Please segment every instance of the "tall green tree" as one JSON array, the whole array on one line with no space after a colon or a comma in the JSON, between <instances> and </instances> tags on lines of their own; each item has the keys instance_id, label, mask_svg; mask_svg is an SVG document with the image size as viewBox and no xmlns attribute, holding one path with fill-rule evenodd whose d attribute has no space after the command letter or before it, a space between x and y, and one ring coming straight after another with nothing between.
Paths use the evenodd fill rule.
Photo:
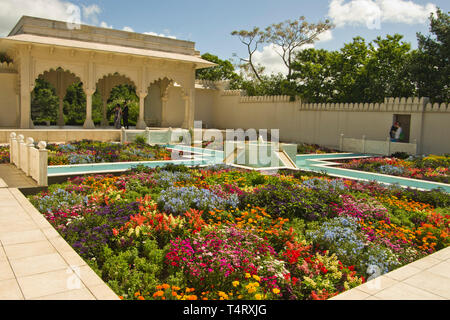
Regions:
<instances>
[{"instance_id":1,"label":"tall green tree","mask_svg":"<svg viewBox=\"0 0 450 320\"><path fill-rule=\"evenodd\" d=\"M108 100L107 111L107 116L110 124L114 124L114 114L116 105L119 105L122 109L126 103L128 103L129 109L129 125L135 125L137 121L139 113L139 99L136 93L136 90L134 86L126 84L122 85L119 85L113 88L111 92L110 96Z\"/></svg>"},{"instance_id":2,"label":"tall green tree","mask_svg":"<svg viewBox=\"0 0 450 320\"><path fill-rule=\"evenodd\" d=\"M235 80L240 77L235 71L233 64L228 60L223 60L219 59L219 57L209 53L205 53L200 57L203 59L217 64L217 66L209 68L202 69L196 70L196 78L198 79L215 81L228 80Z\"/></svg>"},{"instance_id":3,"label":"tall green tree","mask_svg":"<svg viewBox=\"0 0 450 320\"><path fill-rule=\"evenodd\" d=\"M54 89L51 84L41 78L36 79L35 87L32 93L31 110L31 116L32 120L37 122L48 121L52 122L56 121L59 104L59 100Z\"/></svg>"},{"instance_id":4,"label":"tall green tree","mask_svg":"<svg viewBox=\"0 0 450 320\"><path fill-rule=\"evenodd\" d=\"M299 50L304 45L314 43L322 33L335 27L327 20L324 22L319 22L316 24L307 22L304 16L302 16L298 19L294 20L287 20L283 22L270 25L265 30L265 39L267 43L275 44L273 45L280 50L276 50L288 70L287 79L291 79L292 71L292 63L295 56L295 52Z\"/></svg>"},{"instance_id":5,"label":"tall green tree","mask_svg":"<svg viewBox=\"0 0 450 320\"><path fill-rule=\"evenodd\" d=\"M414 85L408 68L411 58L410 45L401 41L402 35L388 36L384 39L379 37L369 44L361 37L355 37L351 43L347 43L338 51L331 51L311 49L299 52L293 65L293 76L296 80L299 94L304 100L312 102L382 102L385 97L408 97L414 94Z\"/></svg>"},{"instance_id":6,"label":"tall green tree","mask_svg":"<svg viewBox=\"0 0 450 320\"><path fill-rule=\"evenodd\" d=\"M387 35L385 39L378 37L369 45L369 58L365 66L363 75L359 80L360 84L364 85L364 100L371 102L383 102L385 97L408 97L413 96L415 92L414 87L409 71L409 64L411 60L411 45L402 41L403 36L399 34L392 35Z\"/></svg>"},{"instance_id":7,"label":"tall green tree","mask_svg":"<svg viewBox=\"0 0 450 320\"><path fill-rule=\"evenodd\" d=\"M64 100L63 105L64 118L66 125L83 125L86 117L86 96L83 90L83 85L81 82L77 82L68 87Z\"/></svg>"},{"instance_id":8,"label":"tall green tree","mask_svg":"<svg viewBox=\"0 0 450 320\"><path fill-rule=\"evenodd\" d=\"M293 71L292 78L296 79L297 86L297 90L301 95L302 99L306 102L329 102L333 100L336 77L336 65L339 54L338 52L332 52L322 49L307 49L299 52L296 56L293 66Z\"/></svg>"},{"instance_id":9,"label":"tall green tree","mask_svg":"<svg viewBox=\"0 0 450 320\"><path fill-rule=\"evenodd\" d=\"M446 102L450 100L450 19L449 15L438 8L436 16L430 15L430 35L417 34L418 44L418 50L413 54L411 66L410 70L412 74L416 84L419 96L424 97L429 97L434 102Z\"/></svg>"}]
</instances>

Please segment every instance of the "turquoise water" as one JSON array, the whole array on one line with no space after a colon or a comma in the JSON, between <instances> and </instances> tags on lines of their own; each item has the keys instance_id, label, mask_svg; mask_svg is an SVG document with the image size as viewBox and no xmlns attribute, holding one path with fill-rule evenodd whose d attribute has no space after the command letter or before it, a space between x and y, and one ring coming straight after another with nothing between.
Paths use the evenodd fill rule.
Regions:
<instances>
[{"instance_id":1,"label":"turquoise water","mask_svg":"<svg viewBox=\"0 0 450 320\"><path fill-rule=\"evenodd\" d=\"M189 166L206 165L219 163L223 163L223 152L185 146L181 146L167 145L166 147L168 148L191 153L198 153L195 159L168 160L162 161L134 162L107 163L103 164L83 164L77 165L55 166L48 166L48 176L55 176L79 174L92 173L96 173L128 170L139 165L143 165L150 168L153 168L170 164L176 164Z\"/></svg>"},{"instance_id":2,"label":"turquoise water","mask_svg":"<svg viewBox=\"0 0 450 320\"><path fill-rule=\"evenodd\" d=\"M372 181L376 181L381 183L396 184L406 187L410 187L428 190L439 188L441 188L450 194L450 185L418 180L372 173L368 173L360 171L338 168L327 165L327 161L331 162L335 159L358 157L365 156L360 154L340 154L334 155L328 154L321 154L319 155L297 155L296 162L298 168L301 169L308 170L321 173L324 172L331 175L338 175L347 178L360 179Z\"/></svg>"},{"instance_id":3,"label":"turquoise water","mask_svg":"<svg viewBox=\"0 0 450 320\"><path fill-rule=\"evenodd\" d=\"M362 157L367 157L368 155L349 153L345 154L323 154L297 155L296 160L296 165L300 169L340 176L352 179L359 179L391 184L398 184L405 187L410 187L428 190L441 188L450 194L450 185L392 176L364 172L360 171L338 168L331 165L327 161L331 162L335 159ZM199 148L180 145L166 145L167 148L181 151L195 155L195 159L186 159L162 161L109 163L103 164L90 164L66 166L48 166L48 176L52 176L71 175L89 173L97 173L128 170L138 165L143 165L152 168L163 166L167 164L182 164L187 166L208 165L221 164L224 160L224 152L216 150ZM268 164L244 164L250 168L267 168ZM280 160L279 166L283 166ZM246 151L245 156L249 156Z\"/></svg>"}]
</instances>

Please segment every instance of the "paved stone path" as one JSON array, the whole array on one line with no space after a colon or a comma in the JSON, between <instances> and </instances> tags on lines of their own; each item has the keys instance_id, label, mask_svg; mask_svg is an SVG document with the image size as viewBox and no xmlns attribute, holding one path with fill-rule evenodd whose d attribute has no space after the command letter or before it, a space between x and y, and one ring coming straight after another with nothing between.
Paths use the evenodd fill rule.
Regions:
<instances>
[{"instance_id":1,"label":"paved stone path","mask_svg":"<svg viewBox=\"0 0 450 320\"><path fill-rule=\"evenodd\" d=\"M15 188L38 187L37 183L32 178L28 176L22 171L12 164L0 164L0 177L6 185L10 187ZM0 186L1 188L1 183Z\"/></svg>"},{"instance_id":2,"label":"paved stone path","mask_svg":"<svg viewBox=\"0 0 450 320\"><path fill-rule=\"evenodd\" d=\"M334 297L330 300L450 300L450 246L435 253L367 282L364 284Z\"/></svg>"},{"instance_id":3,"label":"paved stone path","mask_svg":"<svg viewBox=\"0 0 450 320\"><path fill-rule=\"evenodd\" d=\"M59 300L118 300L119 298L67 243L17 188L7 188L5 182L0 179L0 300L42 299Z\"/></svg>"}]
</instances>

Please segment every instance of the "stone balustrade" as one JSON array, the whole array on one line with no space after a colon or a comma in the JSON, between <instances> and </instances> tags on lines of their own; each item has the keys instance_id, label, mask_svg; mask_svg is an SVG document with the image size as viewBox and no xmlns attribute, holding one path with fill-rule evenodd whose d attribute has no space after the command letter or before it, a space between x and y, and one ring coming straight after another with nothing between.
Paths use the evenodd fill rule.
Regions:
<instances>
[{"instance_id":1,"label":"stone balustrade","mask_svg":"<svg viewBox=\"0 0 450 320\"><path fill-rule=\"evenodd\" d=\"M340 134L340 143L339 147L341 152L350 152L366 154L382 155L389 156L394 153L400 152L404 152L413 155L417 155L417 142L412 143L408 143L392 142L389 136L385 141L375 140L367 140L365 135L361 139L353 138L348 138L344 137L344 134Z\"/></svg>"},{"instance_id":2,"label":"stone balustrade","mask_svg":"<svg viewBox=\"0 0 450 320\"><path fill-rule=\"evenodd\" d=\"M26 138L22 135L17 135L13 131L10 135L10 163L14 164L17 168L22 170L27 176L29 176L37 182L39 186L48 186L48 180L47 172L48 166L48 150L46 149L47 143L41 140L37 145L37 149L35 146L33 137Z\"/></svg>"}]
</instances>

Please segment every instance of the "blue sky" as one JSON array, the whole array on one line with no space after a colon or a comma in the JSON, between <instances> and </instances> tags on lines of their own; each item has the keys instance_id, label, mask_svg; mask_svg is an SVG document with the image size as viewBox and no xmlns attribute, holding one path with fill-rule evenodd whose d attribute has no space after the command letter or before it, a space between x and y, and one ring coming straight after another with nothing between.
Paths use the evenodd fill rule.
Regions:
<instances>
[{"instance_id":1,"label":"blue sky","mask_svg":"<svg viewBox=\"0 0 450 320\"><path fill-rule=\"evenodd\" d=\"M238 39L230 35L231 31L238 29L249 29L255 26L264 27L274 23L305 16L308 22L315 22L329 18L338 26L324 36L322 40L316 43L314 47L332 50L338 49L358 35L369 41L380 35L399 33L404 35L406 40L416 47L416 32L428 33L428 16L437 6L446 12L450 11L450 0L330 0L230 0L222 1L214 0L206 1L192 0L188 1L176 0L155 1L151 0L29 0L0 0L0 32L4 36L22 14L34 15L63 20L67 14L64 7L69 2L80 8L83 22L143 33L148 32L196 42L196 48L202 53L209 52L217 55L223 59L231 59L233 52L244 57L245 49ZM280 71L276 55L268 46L258 54L258 60L272 66L274 71Z\"/></svg>"}]
</instances>

